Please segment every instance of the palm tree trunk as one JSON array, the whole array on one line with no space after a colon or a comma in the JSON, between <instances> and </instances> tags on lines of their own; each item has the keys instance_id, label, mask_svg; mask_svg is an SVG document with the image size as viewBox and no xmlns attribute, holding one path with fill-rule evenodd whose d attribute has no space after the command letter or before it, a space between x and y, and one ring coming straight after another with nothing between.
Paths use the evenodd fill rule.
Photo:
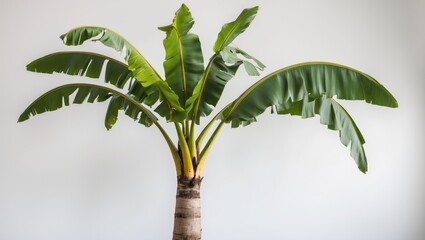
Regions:
<instances>
[{"instance_id":1,"label":"palm tree trunk","mask_svg":"<svg viewBox=\"0 0 425 240\"><path fill-rule=\"evenodd\" d=\"M201 216L200 195L200 191L201 179L191 179L180 178L178 181L176 197L176 204L174 222L173 240L201 240Z\"/></svg>"}]
</instances>

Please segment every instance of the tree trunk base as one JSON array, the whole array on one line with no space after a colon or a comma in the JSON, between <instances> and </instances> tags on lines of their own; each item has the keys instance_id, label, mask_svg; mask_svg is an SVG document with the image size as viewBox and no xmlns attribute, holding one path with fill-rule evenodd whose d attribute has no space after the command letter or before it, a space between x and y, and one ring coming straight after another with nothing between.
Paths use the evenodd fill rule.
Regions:
<instances>
[{"instance_id":1,"label":"tree trunk base","mask_svg":"<svg viewBox=\"0 0 425 240\"><path fill-rule=\"evenodd\" d=\"M201 216L200 193L200 187L202 179L199 178L195 179L191 179L179 178L178 181L176 197L176 206L175 210L174 221L173 240L201 240Z\"/></svg>"}]
</instances>

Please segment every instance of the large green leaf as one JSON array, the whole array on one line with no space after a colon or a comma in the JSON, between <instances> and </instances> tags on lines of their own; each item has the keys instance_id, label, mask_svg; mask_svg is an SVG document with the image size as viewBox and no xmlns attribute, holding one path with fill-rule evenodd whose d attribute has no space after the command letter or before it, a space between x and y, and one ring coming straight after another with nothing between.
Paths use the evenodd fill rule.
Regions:
<instances>
[{"instance_id":1,"label":"large green leaf","mask_svg":"<svg viewBox=\"0 0 425 240\"><path fill-rule=\"evenodd\" d=\"M64 73L70 75L86 76L92 78L100 78L103 68L105 71L104 79L106 83L110 83L119 88L123 88L126 83L132 78L132 72L127 69L127 65L106 56L88 52L57 52L52 54L47 55L36 60L27 65L27 70L35 72L47 73L51 74L54 73Z\"/></svg>"},{"instance_id":2,"label":"large green leaf","mask_svg":"<svg viewBox=\"0 0 425 240\"><path fill-rule=\"evenodd\" d=\"M242 33L248 28L252 21L255 17L258 11L259 7L258 6L248 9L244 9L235 21L225 24L222 28L218 35L218 37L214 45L213 49L215 53L219 53L222 49L231 43L236 37Z\"/></svg>"},{"instance_id":3,"label":"large green leaf","mask_svg":"<svg viewBox=\"0 0 425 240\"><path fill-rule=\"evenodd\" d=\"M128 70L127 65L112 58L94 53L86 52L59 52L47 55L36 60L27 65L27 70L35 72L47 73L51 74L55 72L58 73L64 73L70 75L75 75L84 76L92 78L99 78L104 70L104 81L113 85L121 89L130 81L128 86L129 94L133 95L137 100L151 106L157 101L159 95L154 93L148 96L144 87L140 83L140 82L134 79L130 70Z\"/></svg>"},{"instance_id":4,"label":"large green leaf","mask_svg":"<svg viewBox=\"0 0 425 240\"><path fill-rule=\"evenodd\" d=\"M97 41L118 51L123 51L125 55L125 59L128 64L128 69L132 71L133 75L142 85L145 88L148 95L159 95L160 99L165 100L170 111L184 112L184 110L179 103L178 97L174 91L169 86L167 82L163 80L155 70L143 56L139 52L136 48L120 35L109 29L100 27L88 26L75 28L62 35L61 38L66 45L80 45L88 40Z\"/></svg>"},{"instance_id":5,"label":"large green leaf","mask_svg":"<svg viewBox=\"0 0 425 240\"><path fill-rule=\"evenodd\" d=\"M339 130L341 141L346 147L351 141L351 154L362 172L367 171L367 163L363 147L364 140L354 122L348 114L332 97L350 100L364 100L369 103L383 106L394 107L398 106L396 99L380 84L370 76L352 68L332 63L316 63L312 62L294 65L277 71L260 80L247 90L222 112L220 117L223 121L232 123L232 128L241 125L247 125L254 121L257 116L264 112L266 108L270 107L279 114L285 114L300 115L304 118L311 117L318 113L321 117L321 123L328 125L330 129Z\"/></svg>"},{"instance_id":6,"label":"large green leaf","mask_svg":"<svg viewBox=\"0 0 425 240\"><path fill-rule=\"evenodd\" d=\"M194 21L190 12L186 5L183 4L177 12L172 24L171 25L159 28L160 29L166 32L166 37L163 42L166 52L166 57L163 65L164 65L166 80L170 86L179 97L180 103L183 107L187 99L191 96L198 81L202 78L203 70L203 58L200 41L198 36L189 32L193 25Z\"/></svg>"},{"instance_id":7,"label":"large green leaf","mask_svg":"<svg viewBox=\"0 0 425 240\"><path fill-rule=\"evenodd\" d=\"M248 28L258 11L258 7L254 7L249 9L244 9L235 21L225 24L222 28L214 45L213 49L215 53L211 58L202 78L196 86L191 97L186 102L185 107L192 119L198 124L200 123L200 118L207 116L211 113L220 98L226 84L235 74L241 64L243 64L249 75L259 75L257 68L263 71L264 65L256 59L241 50L234 47L227 47L234 39ZM249 61L239 58L238 54L242 55L247 59L254 61L255 65L254 65Z\"/></svg>"},{"instance_id":8,"label":"large green leaf","mask_svg":"<svg viewBox=\"0 0 425 240\"><path fill-rule=\"evenodd\" d=\"M332 63L313 62L290 66L277 71L267 76L260 80L244 92L239 98L235 100L233 106L225 111L224 114L226 121L230 121L237 120L241 121L250 120L263 112L268 107L274 106L278 112L285 111L292 108L292 102L297 102L303 100L306 96L310 99L316 99L324 95L330 98L335 96L339 99L354 100L364 100L369 103L383 106L394 107L398 106L396 99L383 86L370 76L359 71L348 67Z\"/></svg>"},{"instance_id":9,"label":"large green leaf","mask_svg":"<svg viewBox=\"0 0 425 240\"><path fill-rule=\"evenodd\" d=\"M124 109L127 115L138 121L145 126L151 126L156 119L154 115L131 97L111 89L101 86L90 84L84 84L80 83L78 84L70 84L61 86L51 90L42 95L31 104L27 108L19 117L18 122L22 122L30 118L29 117L49 111L53 111L69 105L73 94L74 94L72 103L76 104L80 104L86 101L90 103L96 102L102 102L107 100L112 97L110 106L106 116L105 125L109 130L116 121L118 110Z\"/></svg>"},{"instance_id":10,"label":"large green leaf","mask_svg":"<svg viewBox=\"0 0 425 240\"><path fill-rule=\"evenodd\" d=\"M212 111L218 102L221 96L225 86L230 79L234 76L237 70L241 64L241 62L237 62L232 65L227 65L224 61L221 55L214 55L209 64L206 70L207 76L200 81L195 88L192 96L188 100L186 104L186 108L189 109L194 106L192 113L192 118L198 125L200 122L200 117L204 117L209 115Z\"/></svg>"}]
</instances>

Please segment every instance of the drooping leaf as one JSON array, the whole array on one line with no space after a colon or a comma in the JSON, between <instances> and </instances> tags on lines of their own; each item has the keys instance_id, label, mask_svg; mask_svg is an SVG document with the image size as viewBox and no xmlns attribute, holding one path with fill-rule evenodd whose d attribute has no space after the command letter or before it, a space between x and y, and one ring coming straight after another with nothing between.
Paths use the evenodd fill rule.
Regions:
<instances>
[{"instance_id":1,"label":"drooping leaf","mask_svg":"<svg viewBox=\"0 0 425 240\"><path fill-rule=\"evenodd\" d=\"M367 171L367 160L363 146L365 141L360 131L351 117L341 105L333 99L325 96L309 102L308 97L301 101L294 103L292 108L284 112L280 112L281 115L286 112L292 115L298 115L304 118L310 118L317 114L320 115L320 122L325 125L328 125L329 129L339 131L340 140L343 145L347 146L351 144L350 149L350 154L355 161L359 169L364 173Z\"/></svg>"},{"instance_id":2,"label":"drooping leaf","mask_svg":"<svg viewBox=\"0 0 425 240\"><path fill-rule=\"evenodd\" d=\"M252 21L255 17L258 11L258 6L248 9L244 9L235 21L225 24L222 28L214 45L213 49L215 53L219 53L222 49L231 43L236 37L242 33L248 28Z\"/></svg>"},{"instance_id":3,"label":"drooping leaf","mask_svg":"<svg viewBox=\"0 0 425 240\"><path fill-rule=\"evenodd\" d=\"M119 110L124 110L125 114L134 120L139 122L149 128L153 123L153 118L155 118L152 113L147 114L141 110L141 106L136 104L128 99L118 95L114 95L111 99L109 103L105 118L105 126L108 130L111 129L116 122L118 118L118 114ZM132 98L131 95L127 97ZM145 111L149 111L146 108Z\"/></svg>"},{"instance_id":4,"label":"drooping leaf","mask_svg":"<svg viewBox=\"0 0 425 240\"><path fill-rule=\"evenodd\" d=\"M243 61L243 64L246 72L251 76L259 76L260 74L255 66L251 63L247 61Z\"/></svg>"},{"instance_id":5,"label":"drooping leaf","mask_svg":"<svg viewBox=\"0 0 425 240\"><path fill-rule=\"evenodd\" d=\"M313 117L316 115L320 115L320 123L328 126L329 129L339 131L340 141L346 147L350 145L350 154L356 163L360 171L364 173L367 171L367 160L363 145L365 141L360 131L352 118L340 104L333 99L323 96L311 101L306 97L300 101L292 103L292 107L283 111L278 112L278 114L288 114L301 116L303 118L308 118ZM252 119L240 122L238 124L248 125Z\"/></svg>"},{"instance_id":6,"label":"drooping leaf","mask_svg":"<svg viewBox=\"0 0 425 240\"><path fill-rule=\"evenodd\" d=\"M225 86L230 79L234 76L241 63L239 62L229 66L225 63L220 55L214 55L214 56L206 70L207 76L199 82L195 88L192 96L188 100L186 104L186 109L191 109L194 105L191 115L198 125L200 122L200 117L204 117L209 115L218 102L221 96Z\"/></svg>"},{"instance_id":7,"label":"drooping leaf","mask_svg":"<svg viewBox=\"0 0 425 240\"><path fill-rule=\"evenodd\" d=\"M265 65L255 58L238 48L231 46L226 46L220 53L225 63L230 64L242 63L243 64L246 71L250 76L258 76L260 75L259 71L263 71L265 67Z\"/></svg>"},{"instance_id":8,"label":"drooping leaf","mask_svg":"<svg viewBox=\"0 0 425 240\"><path fill-rule=\"evenodd\" d=\"M200 41L198 36L189 32L193 25L194 21L190 12L186 5L183 4L177 12L172 24L171 25L159 28L160 29L166 32L166 37L163 42L166 53L166 57L163 65L164 65L166 80L170 86L179 97L180 104L184 106L187 99L191 96L198 81L202 78L203 70L203 58Z\"/></svg>"},{"instance_id":9,"label":"drooping leaf","mask_svg":"<svg viewBox=\"0 0 425 240\"><path fill-rule=\"evenodd\" d=\"M223 48L221 52L220 53L221 57L222 57L224 62L230 65L240 62L241 62L241 58L237 56L237 55L233 48L232 48L228 46L224 48Z\"/></svg>"},{"instance_id":10,"label":"drooping leaf","mask_svg":"<svg viewBox=\"0 0 425 240\"><path fill-rule=\"evenodd\" d=\"M370 76L351 68L331 63L304 63L285 68L277 71L260 80L247 90L229 106L223 112L219 118L228 123L232 123L232 128L241 125L247 125L256 120L255 118L262 113L269 107L279 114L285 114L300 115L304 118L311 117L318 113L321 117L321 123L328 125L329 129L339 130L341 141L346 146L351 142L351 154L358 165L360 170L364 172L367 170L367 163L362 144L364 140L354 122L348 114L332 97L335 96L340 99L355 100L364 100L369 103L383 106L398 107L397 101L383 86Z\"/></svg>"},{"instance_id":11,"label":"drooping leaf","mask_svg":"<svg viewBox=\"0 0 425 240\"><path fill-rule=\"evenodd\" d=\"M131 97L123 94L107 87L90 84L78 83L80 84L71 84L65 85L52 89L41 96L28 106L26 110L19 116L18 123L29 119L29 117L49 111L54 111L65 106L69 106L69 103L80 104L86 101L90 103L96 102L102 102L107 100L112 97L113 103L107 114L107 121L104 122L108 129L116 122L116 114L119 109L123 109L130 112L129 116L138 121L146 126L150 126L156 119L152 113L141 105Z\"/></svg>"},{"instance_id":12,"label":"drooping leaf","mask_svg":"<svg viewBox=\"0 0 425 240\"><path fill-rule=\"evenodd\" d=\"M169 86L167 82L163 80L156 71L134 46L121 36L110 29L100 27L88 26L75 28L62 35L61 38L66 45L80 45L88 40L98 41L120 52L124 52L126 60L128 64L128 68L133 74L133 75L141 84L146 90L148 96L157 95L161 100L166 101L170 111L184 112L184 110L179 103L178 97L174 91Z\"/></svg>"},{"instance_id":13,"label":"drooping leaf","mask_svg":"<svg viewBox=\"0 0 425 240\"><path fill-rule=\"evenodd\" d=\"M319 98L324 95L330 98L335 96L339 99L354 100L364 100L369 103L377 105L392 107L397 107L398 105L394 97L383 86L370 76L359 71L348 67L332 63L314 62L294 65L277 71L267 76L260 80L248 89L238 98L234 102L233 106L225 111L223 115L226 116L226 121L232 121L236 119L240 121L249 120L264 112L266 108L274 106L278 112L287 110L292 108L292 103L300 101L307 97L312 100Z\"/></svg>"},{"instance_id":14,"label":"drooping leaf","mask_svg":"<svg viewBox=\"0 0 425 240\"><path fill-rule=\"evenodd\" d=\"M253 61L255 66L260 70L263 71L266 67L263 63L254 57L244 51L239 48L235 47L232 47L238 55L239 54L240 54L245 57L245 58Z\"/></svg>"},{"instance_id":15,"label":"drooping leaf","mask_svg":"<svg viewBox=\"0 0 425 240\"><path fill-rule=\"evenodd\" d=\"M320 115L320 123L328 126L328 129L339 131L340 142L346 147L350 145L350 154L361 172L366 173L367 169L367 160L363 145L365 141L360 131L354 121L345 109L336 101L332 98L322 96L313 100L309 99L308 96L301 100L290 104L290 106L279 111L276 110L277 106L272 106L272 113L296 115L300 116L304 119L313 117L316 115ZM246 126L256 121L255 116L250 119L243 120L239 119L234 119L230 122L233 127ZM219 118L226 121L226 116L222 114ZM228 105L224 112L232 108L232 105Z\"/></svg>"},{"instance_id":16,"label":"drooping leaf","mask_svg":"<svg viewBox=\"0 0 425 240\"><path fill-rule=\"evenodd\" d=\"M27 65L27 70L29 71L45 73L64 73L70 75L86 76L92 78L99 78L104 68L105 70L105 77L104 81L107 83L111 83L117 87L122 89L128 80L132 78L132 72L128 70L126 65L118 61L103 55L87 52L58 52L47 55L36 60Z\"/></svg>"}]
</instances>

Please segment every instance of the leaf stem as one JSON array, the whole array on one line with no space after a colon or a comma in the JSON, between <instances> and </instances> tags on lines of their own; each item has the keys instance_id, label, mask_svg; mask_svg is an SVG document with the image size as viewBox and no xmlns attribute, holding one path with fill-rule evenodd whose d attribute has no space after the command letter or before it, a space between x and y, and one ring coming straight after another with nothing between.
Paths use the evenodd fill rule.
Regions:
<instances>
[{"instance_id":1,"label":"leaf stem","mask_svg":"<svg viewBox=\"0 0 425 240\"><path fill-rule=\"evenodd\" d=\"M192 119L191 132L193 128L194 130L194 125L195 125L198 113L199 106L201 98L203 93L207 78L212 66L215 59L218 55L217 53L211 57L207 66L204 72L203 78L201 79L202 83L201 88L199 92L199 94L195 102L195 104L193 107Z\"/></svg>"},{"instance_id":2,"label":"leaf stem","mask_svg":"<svg viewBox=\"0 0 425 240\"><path fill-rule=\"evenodd\" d=\"M154 121L155 126L157 126L157 127L163 136L167 143L171 152L175 165L177 176L180 176L182 173L182 169L180 155L179 157L177 149L167 133L157 121Z\"/></svg>"},{"instance_id":3,"label":"leaf stem","mask_svg":"<svg viewBox=\"0 0 425 240\"><path fill-rule=\"evenodd\" d=\"M193 178L194 174L194 167L192 163L192 160L188 145L180 124L175 122L175 127L178 135L180 150L181 148L181 155L183 167L183 174L184 176L189 178Z\"/></svg>"},{"instance_id":4,"label":"leaf stem","mask_svg":"<svg viewBox=\"0 0 425 240\"><path fill-rule=\"evenodd\" d=\"M200 177L202 173L203 167L207 156L210 150L212 145L225 122L223 121L221 121L219 125L218 125L200 154L199 159L198 165L196 170L196 174L195 177Z\"/></svg>"},{"instance_id":5,"label":"leaf stem","mask_svg":"<svg viewBox=\"0 0 425 240\"><path fill-rule=\"evenodd\" d=\"M220 116L233 102L232 102L229 104L221 110L215 115L213 119L211 119L209 123L205 126L199 135L196 140L196 143L200 146L202 145L203 141L206 136L208 132L211 128L215 122Z\"/></svg>"}]
</instances>

